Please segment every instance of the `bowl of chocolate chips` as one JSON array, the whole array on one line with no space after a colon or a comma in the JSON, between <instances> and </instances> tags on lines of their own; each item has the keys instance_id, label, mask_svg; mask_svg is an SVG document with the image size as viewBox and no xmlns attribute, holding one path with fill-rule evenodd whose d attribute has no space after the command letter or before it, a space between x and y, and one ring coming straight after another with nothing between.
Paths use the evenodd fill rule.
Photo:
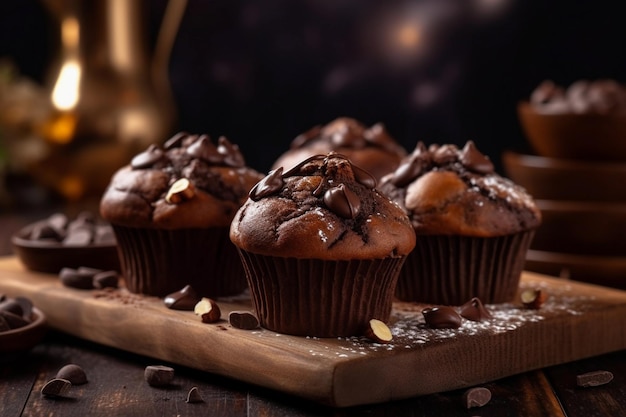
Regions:
<instances>
[{"instance_id":1,"label":"bowl of chocolate chips","mask_svg":"<svg viewBox=\"0 0 626 417\"><path fill-rule=\"evenodd\" d=\"M46 218L28 225L12 236L12 245L15 253L27 269L38 272L57 273L65 267L74 268L84 266L104 270L114 270L119 271L120 268L115 237L110 225L99 219L90 212L82 212L72 220L62 213L56 213Z\"/></svg>"},{"instance_id":2,"label":"bowl of chocolate chips","mask_svg":"<svg viewBox=\"0 0 626 417\"><path fill-rule=\"evenodd\" d=\"M46 318L43 312L34 306L28 298L18 296L13 298L0 293L0 354L11 353L27 350L31 348L41 341L45 334L47 329Z\"/></svg>"},{"instance_id":3,"label":"bowl of chocolate chips","mask_svg":"<svg viewBox=\"0 0 626 417\"><path fill-rule=\"evenodd\" d=\"M532 93L529 100L518 103L518 115L521 126L532 148L538 155L546 157L590 161L626 162L626 86L608 78L597 80L579 80L566 87L560 86L549 80L544 81Z\"/></svg>"}]
</instances>

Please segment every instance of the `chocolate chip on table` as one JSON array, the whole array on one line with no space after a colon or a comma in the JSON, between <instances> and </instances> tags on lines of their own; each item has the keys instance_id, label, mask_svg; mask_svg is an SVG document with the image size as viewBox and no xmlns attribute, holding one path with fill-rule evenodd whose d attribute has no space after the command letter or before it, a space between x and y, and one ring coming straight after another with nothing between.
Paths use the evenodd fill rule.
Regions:
<instances>
[{"instance_id":1,"label":"chocolate chip on table","mask_svg":"<svg viewBox=\"0 0 626 417\"><path fill-rule=\"evenodd\" d=\"M464 392L463 397L463 402L466 408L468 409L476 407L482 407L486 405L491 399L492 395L490 390L486 388L482 387L475 387L471 388Z\"/></svg>"},{"instance_id":2,"label":"chocolate chip on table","mask_svg":"<svg viewBox=\"0 0 626 417\"><path fill-rule=\"evenodd\" d=\"M422 311L426 324L430 327L436 329L455 329L460 327L462 319L460 315L456 312L454 308L447 306L437 306L423 309Z\"/></svg>"},{"instance_id":3,"label":"chocolate chip on table","mask_svg":"<svg viewBox=\"0 0 626 417\"><path fill-rule=\"evenodd\" d=\"M67 393L71 387L71 382L67 380L58 378L54 378L46 383L41 389L41 393L46 396L53 397L64 397Z\"/></svg>"},{"instance_id":4,"label":"chocolate chip on table","mask_svg":"<svg viewBox=\"0 0 626 417\"><path fill-rule=\"evenodd\" d=\"M32 322L33 309L33 305L31 300L25 297L20 297L10 298L3 295L0 302L0 332L11 330L26 326Z\"/></svg>"},{"instance_id":5,"label":"chocolate chip on table","mask_svg":"<svg viewBox=\"0 0 626 417\"><path fill-rule=\"evenodd\" d=\"M151 386L158 387L162 387L170 385L174 378L174 369L170 367L162 365L150 365L145 368L144 377L147 383Z\"/></svg>"},{"instance_id":6,"label":"chocolate chip on table","mask_svg":"<svg viewBox=\"0 0 626 417\"><path fill-rule=\"evenodd\" d=\"M31 322L28 320L23 318L21 314L18 315L8 311L4 311L0 310L0 317L2 317L8 325L10 329L15 329L23 327L29 324Z\"/></svg>"},{"instance_id":7,"label":"chocolate chip on table","mask_svg":"<svg viewBox=\"0 0 626 417\"><path fill-rule=\"evenodd\" d=\"M199 403L204 402L204 400L199 391L197 387L192 387L189 391L187 395L186 402L189 403Z\"/></svg>"},{"instance_id":8,"label":"chocolate chip on table","mask_svg":"<svg viewBox=\"0 0 626 417\"><path fill-rule=\"evenodd\" d=\"M169 294L164 297L164 303L169 309L192 311L201 298L191 286L187 285L180 290Z\"/></svg>"},{"instance_id":9,"label":"chocolate chip on table","mask_svg":"<svg viewBox=\"0 0 626 417\"><path fill-rule=\"evenodd\" d=\"M235 328L239 329L248 330L252 330L258 328L260 324L257 317L251 313L247 311L231 311L228 317L230 325Z\"/></svg>"},{"instance_id":10,"label":"chocolate chip on table","mask_svg":"<svg viewBox=\"0 0 626 417\"><path fill-rule=\"evenodd\" d=\"M66 246L85 246L89 245L93 241L94 233L92 229L87 227L81 227L75 229L68 232L64 238L61 243Z\"/></svg>"},{"instance_id":11,"label":"chocolate chip on table","mask_svg":"<svg viewBox=\"0 0 626 417\"><path fill-rule=\"evenodd\" d=\"M88 382L86 374L82 367L78 365L74 364L69 364L62 367L57 373L55 377L57 379L61 379L69 381L73 385L80 385L84 384Z\"/></svg>"},{"instance_id":12,"label":"chocolate chip on table","mask_svg":"<svg viewBox=\"0 0 626 417\"><path fill-rule=\"evenodd\" d=\"M598 371L594 371L578 375L576 376L577 385L581 387L593 387L607 384L613 380L613 374L608 371L600 370Z\"/></svg>"},{"instance_id":13,"label":"chocolate chip on table","mask_svg":"<svg viewBox=\"0 0 626 417\"><path fill-rule=\"evenodd\" d=\"M14 298L10 298L0 302L0 311L7 312L20 316L23 316L24 312L22 305L15 299Z\"/></svg>"}]
</instances>

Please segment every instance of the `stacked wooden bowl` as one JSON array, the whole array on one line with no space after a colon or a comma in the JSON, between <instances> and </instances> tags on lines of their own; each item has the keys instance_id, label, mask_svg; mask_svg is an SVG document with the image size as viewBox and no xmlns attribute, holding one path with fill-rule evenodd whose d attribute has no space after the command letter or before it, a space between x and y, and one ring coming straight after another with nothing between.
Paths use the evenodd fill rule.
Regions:
<instances>
[{"instance_id":1,"label":"stacked wooden bowl","mask_svg":"<svg viewBox=\"0 0 626 417\"><path fill-rule=\"evenodd\" d=\"M541 114L533 110L529 103L522 103L518 109L519 118L525 133L536 155L525 155L509 152L503 153L503 166L508 177L525 188L534 198L542 213L543 219L527 256L526 269L551 275L619 288L626 289L626 116L612 116L605 120L598 116L592 124L587 114ZM593 130L595 123L603 128Z\"/></svg>"}]
</instances>

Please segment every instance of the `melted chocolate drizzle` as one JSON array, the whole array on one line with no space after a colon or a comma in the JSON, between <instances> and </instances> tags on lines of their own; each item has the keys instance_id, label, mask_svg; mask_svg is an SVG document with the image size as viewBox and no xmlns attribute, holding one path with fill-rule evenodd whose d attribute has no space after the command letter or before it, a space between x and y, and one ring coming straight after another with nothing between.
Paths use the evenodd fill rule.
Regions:
<instances>
[{"instance_id":1,"label":"melted chocolate drizzle","mask_svg":"<svg viewBox=\"0 0 626 417\"><path fill-rule=\"evenodd\" d=\"M281 190L284 185L283 174L283 169L284 168L280 167L276 169L269 172L270 173L254 186L249 193L249 197L254 201L257 201L265 197L273 195L277 193Z\"/></svg>"}]
</instances>

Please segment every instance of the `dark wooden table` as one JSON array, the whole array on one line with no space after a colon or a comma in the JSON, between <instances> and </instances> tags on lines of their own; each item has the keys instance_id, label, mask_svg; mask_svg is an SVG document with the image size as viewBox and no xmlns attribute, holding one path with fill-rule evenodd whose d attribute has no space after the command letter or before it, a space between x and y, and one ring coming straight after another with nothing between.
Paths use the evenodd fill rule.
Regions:
<instances>
[{"instance_id":1,"label":"dark wooden table","mask_svg":"<svg viewBox=\"0 0 626 417\"><path fill-rule=\"evenodd\" d=\"M43 341L29 352L0 356L0 416L265 416L373 416L522 416L526 417L543 416L591 417L596 416L626 416L626 350L510 377L482 385L492 391L492 400L482 408L465 409L462 399L464 390L448 392L388 403L341 409L332 409L278 392L272 391L222 377L170 364L176 371L175 383L166 389L153 388L144 381L144 369L147 365L164 364L161 361L102 346L51 330ZM58 369L71 362L85 368L89 383L72 387L69 398L53 399L40 394L41 387L55 375ZM0 214L0 255L11 254L9 236L21 227L44 216L43 212L37 212ZM614 374L614 380L605 386L582 388L576 386L576 375L597 370L607 370ZM187 392L196 386L205 401L200 403L186 403Z\"/></svg>"}]
</instances>

